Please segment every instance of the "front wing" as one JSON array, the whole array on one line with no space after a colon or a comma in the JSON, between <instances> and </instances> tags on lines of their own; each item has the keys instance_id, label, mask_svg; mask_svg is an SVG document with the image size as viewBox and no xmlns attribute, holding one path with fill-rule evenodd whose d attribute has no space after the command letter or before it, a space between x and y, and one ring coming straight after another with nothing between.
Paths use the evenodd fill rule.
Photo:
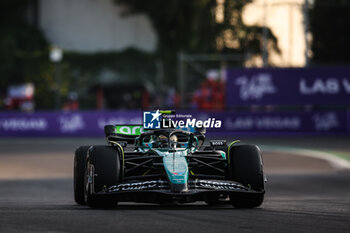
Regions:
<instances>
[{"instance_id":1,"label":"front wing","mask_svg":"<svg viewBox=\"0 0 350 233\"><path fill-rule=\"evenodd\" d=\"M114 196L121 201L131 201L154 202L165 199L169 201L172 200L176 200L182 202L188 202L205 200L208 195L219 195L223 194L232 195L257 195L262 194L266 191L255 191L237 182L224 180L211 180L197 179L188 181L188 190L184 192L172 192L168 181L160 180L153 180L134 182L128 182L112 186L104 190L94 194L98 196Z\"/></svg>"}]
</instances>

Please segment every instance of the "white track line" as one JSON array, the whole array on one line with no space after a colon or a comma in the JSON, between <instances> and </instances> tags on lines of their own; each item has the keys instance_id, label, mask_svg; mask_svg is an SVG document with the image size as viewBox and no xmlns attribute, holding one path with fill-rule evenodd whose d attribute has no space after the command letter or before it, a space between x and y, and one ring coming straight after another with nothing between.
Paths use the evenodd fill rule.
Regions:
<instances>
[{"instance_id":1,"label":"white track line","mask_svg":"<svg viewBox=\"0 0 350 233\"><path fill-rule=\"evenodd\" d=\"M344 159L330 153L319 151L308 149L303 149L288 147L276 146L266 145L262 145L261 148L263 151L284 152L297 155L302 156L320 159L324 160L328 162L335 168L338 170L350 170L350 162Z\"/></svg>"}]
</instances>

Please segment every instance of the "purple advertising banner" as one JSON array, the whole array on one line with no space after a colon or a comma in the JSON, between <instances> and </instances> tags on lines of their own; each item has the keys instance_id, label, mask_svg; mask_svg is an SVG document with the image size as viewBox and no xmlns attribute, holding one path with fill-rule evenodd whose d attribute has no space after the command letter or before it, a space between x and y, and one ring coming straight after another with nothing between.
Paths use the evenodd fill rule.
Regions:
<instances>
[{"instance_id":1,"label":"purple advertising banner","mask_svg":"<svg viewBox=\"0 0 350 233\"><path fill-rule=\"evenodd\" d=\"M120 111L116 112L94 111L91 112L47 112L27 114L21 113L0 113L0 137L11 137L16 136L20 137L43 136L84 136L89 137L104 136L104 125L111 124L142 124L142 111Z\"/></svg>"},{"instance_id":2,"label":"purple advertising banner","mask_svg":"<svg viewBox=\"0 0 350 233\"><path fill-rule=\"evenodd\" d=\"M185 113L203 121L210 119L221 120L221 128L215 128L207 129L208 134L223 134L227 135L252 134L268 134L272 133L285 134L303 133L318 134L332 133L346 134L350 134L350 111L338 111L321 111L299 112L190 112ZM0 113L0 137L62 137L78 136L79 137L100 137L104 136L103 125L112 124L142 124L142 111L95 111L89 112L71 112L67 113L53 112L42 112L29 114L19 113Z\"/></svg>"},{"instance_id":3,"label":"purple advertising banner","mask_svg":"<svg viewBox=\"0 0 350 233\"><path fill-rule=\"evenodd\" d=\"M229 69L227 72L227 91L226 104L230 107L234 106L253 105L350 105L350 68L269 68L259 69L255 68L253 69Z\"/></svg>"},{"instance_id":4,"label":"purple advertising banner","mask_svg":"<svg viewBox=\"0 0 350 233\"><path fill-rule=\"evenodd\" d=\"M323 111L301 112L240 112L208 114L203 113L197 116L203 119L209 116L222 120L222 127L219 129L214 128L206 130L211 133L235 134L246 133L253 133L251 134L260 133L266 134L275 133L289 134L298 133L314 134L331 133L350 133L348 130L349 121L347 118L347 111Z\"/></svg>"}]
</instances>

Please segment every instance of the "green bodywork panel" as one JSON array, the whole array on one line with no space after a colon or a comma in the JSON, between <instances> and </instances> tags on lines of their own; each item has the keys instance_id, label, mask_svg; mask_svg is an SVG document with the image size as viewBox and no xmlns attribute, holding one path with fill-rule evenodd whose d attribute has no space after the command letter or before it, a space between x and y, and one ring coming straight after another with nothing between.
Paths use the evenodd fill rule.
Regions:
<instances>
[{"instance_id":1,"label":"green bodywork panel","mask_svg":"<svg viewBox=\"0 0 350 233\"><path fill-rule=\"evenodd\" d=\"M114 126L114 133L123 135L134 136L138 136L142 133L144 132L143 127L142 125L116 125L118 126Z\"/></svg>"},{"instance_id":2,"label":"green bodywork panel","mask_svg":"<svg viewBox=\"0 0 350 233\"><path fill-rule=\"evenodd\" d=\"M155 149L154 152L156 152L159 156L163 157L163 162L165 170L168 176L170 182L174 184L183 184L187 183L188 179L188 165L186 157L188 153L188 149L177 149L176 152L169 152L169 149Z\"/></svg>"}]
</instances>

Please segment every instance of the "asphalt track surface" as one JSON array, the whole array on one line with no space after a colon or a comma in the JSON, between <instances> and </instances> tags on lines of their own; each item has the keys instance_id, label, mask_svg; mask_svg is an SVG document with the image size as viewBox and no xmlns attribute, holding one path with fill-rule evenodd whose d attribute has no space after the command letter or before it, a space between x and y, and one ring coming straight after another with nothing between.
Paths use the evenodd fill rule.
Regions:
<instances>
[{"instance_id":1,"label":"asphalt track surface","mask_svg":"<svg viewBox=\"0 0 350 233\"><path fill-rule=\"evenodd\" d=\"M118 208L110 210L99 210L77 205L73 202L72 179L72 171L73 151L78 144L104 143L100 140L71 139L57 140L53 139L13 140L7 140L1 139L0 147L0 232L52 232L194 232L308 232L350 232L350 172L336 169L326 162L321 160L289 154L283 154L275 152L263 151L264 162L268 180L266 197L262 207L254 209L236 209L229 205L209 206L202 202L188 204L160 206L155 204L121 203ZM295 139L268 139L264 138L263 143L280 145L287 142L291 146L298 146L308 142L313 145L325 146L322 139L299 140ZM334 141L332 149L338 149L344 151L349 151L348 138L326 138L327 142ZM259 137L246 141L259 141Z\"/></svg>"}]
</instances>

